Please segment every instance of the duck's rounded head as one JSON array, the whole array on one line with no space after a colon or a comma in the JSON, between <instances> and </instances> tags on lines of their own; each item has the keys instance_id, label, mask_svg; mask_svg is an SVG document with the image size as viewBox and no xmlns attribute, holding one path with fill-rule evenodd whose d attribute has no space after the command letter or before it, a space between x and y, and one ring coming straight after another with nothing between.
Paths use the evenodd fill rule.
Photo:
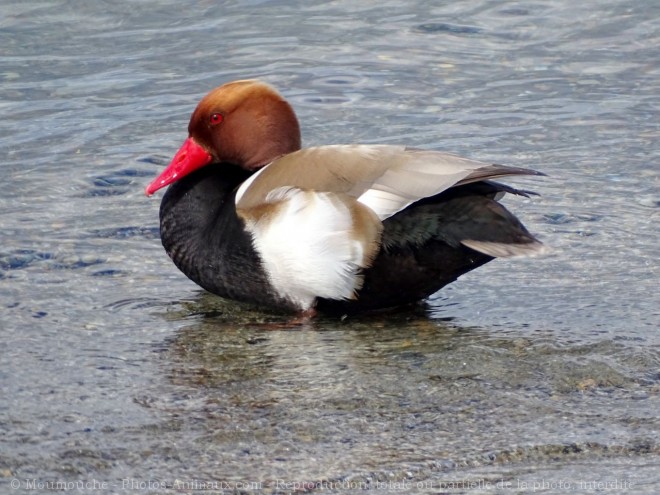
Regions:
<instances>
[{"instance_id":1,"label":"duck's rounded head","mask_svg":"<svg viewBox=\"0 0 660 495\"><path fill-rule=\"evenodd\" d=\"M280 156L300 149L301 141L299 124L293 109L279 93L268 84L255 80L242 80L225 84L214 89L202 99L192 114L188 127L189 135L166 169L145 189L148 196L207 164L219 162L232 163L250 171L255 171Z\"/></svg>"}]
</instances>

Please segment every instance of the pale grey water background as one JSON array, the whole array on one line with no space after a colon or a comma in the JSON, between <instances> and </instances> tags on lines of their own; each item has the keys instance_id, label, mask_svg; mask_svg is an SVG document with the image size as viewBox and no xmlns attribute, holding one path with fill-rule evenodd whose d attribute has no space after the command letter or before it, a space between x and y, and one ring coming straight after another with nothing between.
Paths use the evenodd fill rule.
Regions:
<instances>
[{"instance_id":1,"label":"pale grey water background","mask_svg":"<svg viewBox=\"0 0 660 495\"><path fill-rule=\"evenodd\" d=\"M303 482L312 493L657 493L660 488L660 356L658 277L660 200L660 8L658 2L541 0L533 2L392 2L34 1L4 0L0 6L0 337L0 493L52 493L58 481L75 493L91 492L96 481L108 493L222 493L287 493ZM277 86L292 102L302 122L305 143L398 143L457 152L474 158L540 169L551 177L515 183L542 193L541 198L507 200L507 205L555 251L544 258L493 262L444 289L418 311L345 320L321 319L303 328L268 330L260 323L282 319L250 313L200 291L172 266L159 244L157 222L160 195L147 200L142 190L184 140L188 118L200 96L221 82L258 76Z\"/></svg>"}]
</instances>

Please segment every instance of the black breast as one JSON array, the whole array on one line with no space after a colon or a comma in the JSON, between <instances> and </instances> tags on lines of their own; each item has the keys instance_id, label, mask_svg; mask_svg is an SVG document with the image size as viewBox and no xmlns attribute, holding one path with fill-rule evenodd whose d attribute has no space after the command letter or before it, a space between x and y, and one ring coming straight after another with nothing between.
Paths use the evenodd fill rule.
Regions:
<instances>
[{"instance_id":1,"label":"black breast","mask_svg":"<svg viewBox=\"0 0 660 495\"><path fill-rule=\"evenodd\" d=\"M238 167L223 163L205 167L187 176L170 186L163 198L160 210L161 240L166 251L178 268L190 279L205 289L220 296L242 301L273 306L286 307L287 303L275 294L267 279L260 260L254 248L250 235L245 231L243 221L237 216L235 208L236 187L250 175Z\"/></svg>"}]
</instances>

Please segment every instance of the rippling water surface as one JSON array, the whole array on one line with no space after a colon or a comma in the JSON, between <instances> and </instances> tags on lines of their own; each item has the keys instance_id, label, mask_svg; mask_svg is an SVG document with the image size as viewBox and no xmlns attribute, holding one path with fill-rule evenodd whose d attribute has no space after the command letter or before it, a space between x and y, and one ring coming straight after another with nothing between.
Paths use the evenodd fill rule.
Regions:
<instances>
[{"instance_id":1,"label":"rippling water surface","mask_svg":"<svg viewBox=\"0 0 660 495\"><path fill-rule=\"evenodd\" d=\"M54 483L99 482L107 493L148 492L286 493L293 492L531 493L618 491L655 494L660 486L660 350L658 279L660 200L660 9L655 2L542 0L537 2L393 2L167 1L115 2L7 0L0 7L0 213L0 334L5 345L0 357L0 486L48 492ZM402 143L545 171L549 178L517 180L517 185L541 192L539 199L510 198L506 203L553 251L543 258L495 261L444 289L417 310L341 320L321 318L301 328L287 326L285 317L255 313L202 292L175 269L160 246L157 222L159 199L143 197L143 189L185 139L188 117L200 97L220 82L258 76L277 86L294 105L302 124L305 143Z\"/></svg>"}]
</instances>

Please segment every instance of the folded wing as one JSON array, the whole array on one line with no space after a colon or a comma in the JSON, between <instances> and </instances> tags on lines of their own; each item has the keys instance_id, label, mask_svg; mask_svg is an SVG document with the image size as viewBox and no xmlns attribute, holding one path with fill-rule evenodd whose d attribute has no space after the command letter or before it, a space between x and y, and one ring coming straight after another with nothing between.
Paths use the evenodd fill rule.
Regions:
<instances>
[{"instance_id":1,"label":"folded wing","mask_svg":"<svg viewBox=\"0 0 660 495\"><path fill-rule=\"evenodd\" d=\"M241 186L236 196L237 209L249 209L263 203L269 192L278 187L291 186L306 190L340 193L353 197L373 210L381 221L386 219L420 199L436 195L453 186L510 175L543 175L532 170L496 165L464 158L448 153L407 148L403 146L383 145L332 145L304 149L277 159L254 175Z\"/></svg>"}]
</instances>

